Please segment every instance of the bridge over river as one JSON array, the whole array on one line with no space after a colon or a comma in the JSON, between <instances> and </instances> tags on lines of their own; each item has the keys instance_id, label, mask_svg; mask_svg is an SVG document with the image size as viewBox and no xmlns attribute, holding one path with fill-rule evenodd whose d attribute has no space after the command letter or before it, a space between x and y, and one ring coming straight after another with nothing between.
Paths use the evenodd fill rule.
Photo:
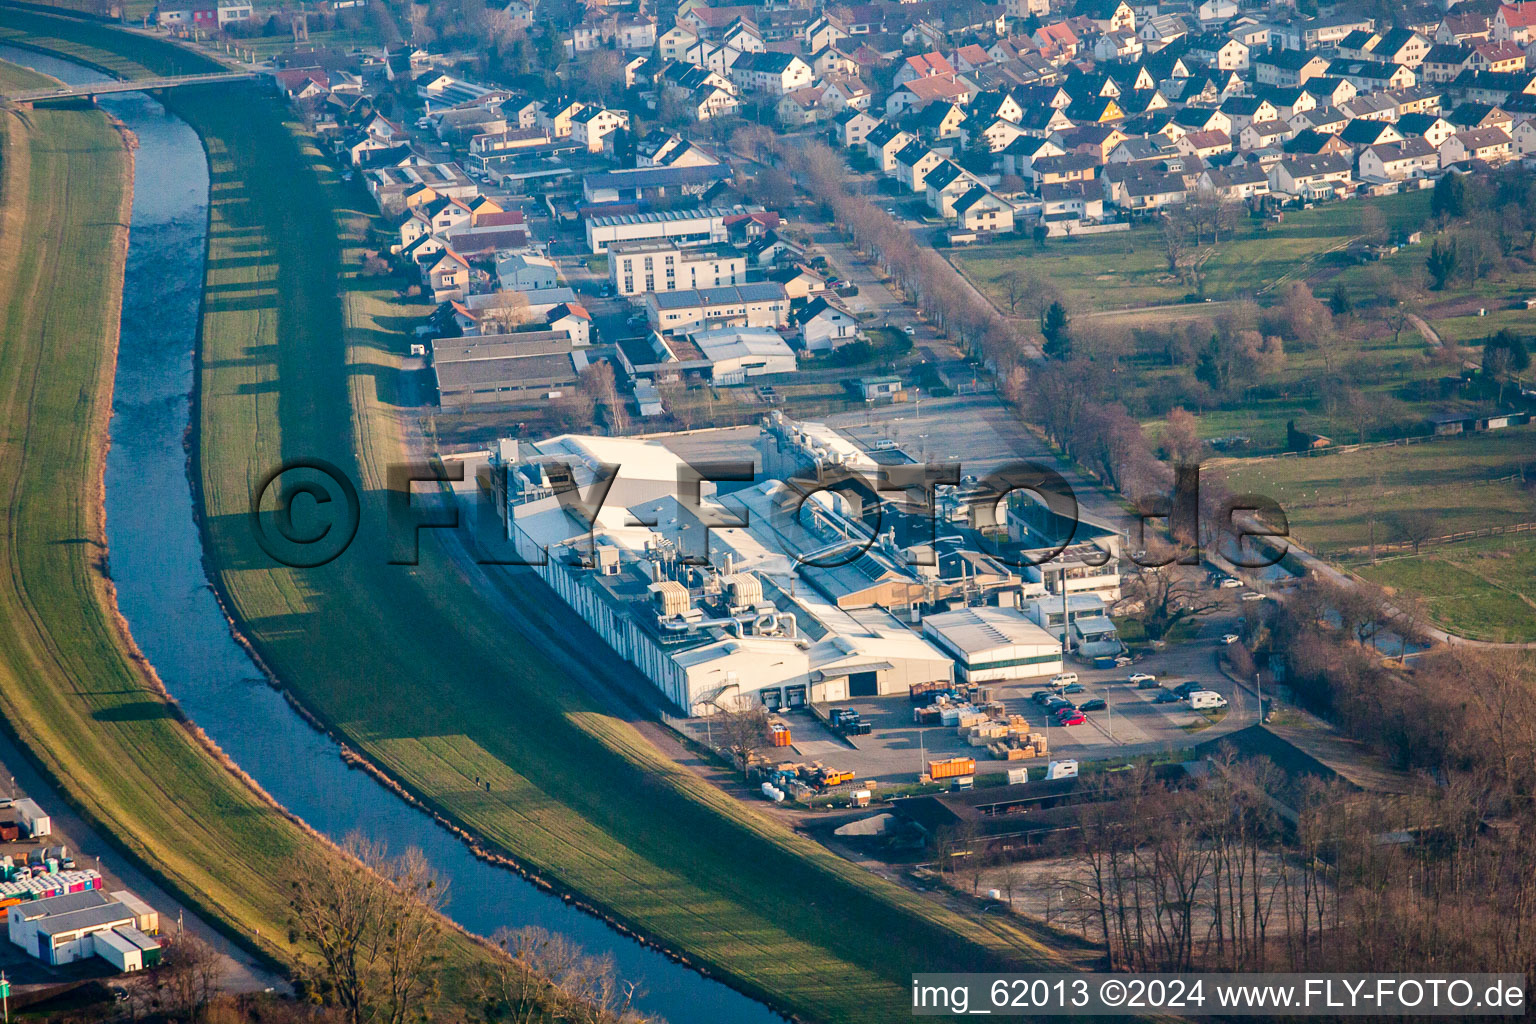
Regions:
<instances>
[{"instance_id":1,"label":"bridge over river","mask_svg":"<svg viewBox=\"0 0 1536 1024\"><path fill-rule=\"evenodd\" d=\"M3 99L15 103L34 103L43 101L96 96L116 93L161 91L180 87L255 80L262 76L251 72L215 72L180 76L144 78L127 81L109 81L29 91L5 95Z\"/></svg>"}]
</instances>

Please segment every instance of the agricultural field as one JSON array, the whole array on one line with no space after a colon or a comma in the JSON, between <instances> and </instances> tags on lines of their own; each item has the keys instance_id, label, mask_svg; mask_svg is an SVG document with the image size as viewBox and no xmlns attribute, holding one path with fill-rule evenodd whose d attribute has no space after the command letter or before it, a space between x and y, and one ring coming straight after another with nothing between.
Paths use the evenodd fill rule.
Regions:
<instances>
[{"instance_id":1,"label":"agricultural field","mask_svg":"<svg viewBox=\"0 0 1536 1024\"><path fill-rule=\"evenodd\" d=\"M1415 594L1422 599L1434 621L1460 636L1505 642L1536 642L1536 533L1474 540L1425 549L1420 555L1406 555L1355 568L1359 575L1384 587Z\"/></svg>"},{"instance_id":2,"label":"agricultural field","mask_svg":"<svg viewBox=\"0 0 1536 1024\"><path fill-rule=\"evenodd\" d=\"M1031 240L1015 240L954 250L952 260L1002 309L1008 310L1006 276L1014 271L1037 274L1056 282L1073 310L1084 312L1181 303L1191 288L1169 274L1158 227L1147 225L1123 232L1048 241L1039 247ZM1281 225L1243 218L1233 234L1218 244L1216 253L1205 265L1205 297L1217 300L1262 293L1343 260L1338 254L1360 234L1364 208L1380 209L1389 231L1418 228L1429 212L1429 192L1423 191L1377 199L1327 204L1310 210L1288 211Z\"/></svg>"},{"instance_id":3,"label":"agricultural field","mask_svg":"<svg viewBox=\"0 0 1536 1024\"><path fill-rule=\"evenodd\" d=\"M1206 474L1222 479L1232 490L1259 493L1274 498L1286 511L1294 535L1317 553L1370 545L1373 512L1378 545L1408 540L1398 525L1404 514L1426 513L1434 518L1438 535L1536 520L1536 441L1529 426L1487 433L1314 457L1230 461L1207 467ZM1522 484L1518 477L1524 466L1529 482Z\"/></svg>"},{"instance_id":4,"label":"agricultural field","mask_svg":"<svg viewBox=\"0 0 1536 1024\"><path fill-rule=\"evenodd\" d=\"M558 884L583 893L627 923L729 976L737 986L812 1019L885 1020L903 1010L912 970L1060 963L1052 953L1010 921L976 923L852 866L663 757L633 726L589 695L574 673L614 677L628 670L605 655L579 624L550 622L538 644L517 635L431 531L423 531L419 566L392 565L385 528L386 467L403 457L402 433L419 425L398 405L398 370L417 308L398 305L391 288L355 275L370 219L361 187L344 190L334 173L267 98L234 104L220 90L184 90L170 100L205 138L215 182L203 335L198 463L208 540L220 587L264 659L320 717L427 802ZM279 567L256 546L247 522L251 480L296 457L323 457L359 483L363 528L346 554L317 570ZM548 602L515 579L503 592L526 615L548 614ZM144 40L135 40L137 60L156 60Z\"/></svg>"}]
</instances>

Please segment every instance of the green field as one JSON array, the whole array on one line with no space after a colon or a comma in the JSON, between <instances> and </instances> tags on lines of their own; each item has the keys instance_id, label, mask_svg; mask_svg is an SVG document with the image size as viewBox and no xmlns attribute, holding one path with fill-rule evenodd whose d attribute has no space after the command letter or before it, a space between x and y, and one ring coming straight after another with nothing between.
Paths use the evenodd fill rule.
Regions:
<instances>
[{"instance_id":1,"label":"green field","mask_svg":"<svg viewBox=\"0 0 1536 1024\"><path fill-rule=\"evenodd\" d=\"M221 586L261 655L315 712L429 803L550 878L601 902L620 918L731 977L735 984L813 1020L883 1021L905 1013L910 972L1056 963L1054 956L1011 922L963 920L947 909L854 867L661 756L635 728L590 697L571 672L601 670L590 635L579 629L568 651L526 644L490 604L483 585L461 572L429 530L422 538L419 567L390 566L384 528L385 466L402 455L396 373L417 308L404 307L352 275L368 223L361 189L345 192L311 146L298 146L280 108L263 98L231 103L228 93L182 91L171 102L203 135L212 163L214 189L201 370L199 463L210 548ZM345 555L319 570L276 569L254 543L247 518L252 482L287 458L319 456L340 466L363 490L363 531ZM547 595L511 580L501 593L535 617L547 611ZM134 57L154 63L146 41L133 39Z\"/></svg>"},{"instance_id":2,"label":"green field","mask_svg":"<svg viewBox=\"0 0 1536 1024\"><path fill-rule=\"evenodd\" d=\"M999 282L1012 271L1033 273L1049 278L1064 293L1070 306L1077 311L1106 310L1177 303L1193 289L1168 274L1158 227L1146 225L1124 232L1048 241L1042 248L1026 239L956 249L951 258L1003 309L1007 309L1006 288ZM1235 233L1218 244L1216 253L1205 265L1205 295L1215 300L1255 294L1330 266L1332 253L1343 248L1359 234L1362 211L1367 205L1381 209L1389 228L1418 227L1429 211L1429 192L1423 191L1377 199L1328 204L1309 210L1287 212L1282 225L1243 219Z\"/></svg>"},{"instance_id":3,"label":"green field","mask_svg":"<svg viewBox=\"0 0 1536 1024\"><path fill-rule=\"evenodd\" d=\"M105 562L100 488L112 388L131 172L123 140L99 110L76 108L0 113L0 277L6 284L0 306L0 445L0 520L6 541L0 553L0 699L6 727L82 813L139 865L214 923L276 962L291 961L298 951L277 939L287 931L288 876L311 858L332 856L331 848L249 786L166 699L117 618ZM53 80L0 62L0 86L37 87ZM480 947L456 938L447 956L451 968L484 954Z\"/></svg>"},{"instance_id":4,"label":"green field","mask_svg":"<svg viewBox=\"0 0 1536 1024\"><path fill-rule=\"evenodd\" d=\"M1506 642L1536 642L1536 536L1526 534L1482 539L1435 547L1417 556L1408 555L1357 568L1357 574L1383 586L1416 594L1423 599L1433 620L1460 636Z\"/></svg>"},{"instance_id":5,"label":"green field","mask_svg":"<svg viewBox=\"0 0 1536 1024\"><path fill-rule=\"evenodd\" d=\"M1374 512L1377 544L1403 540L1393 522L1405 513L1426 512L1434 515L1437 535L1536 520L1536 493L1516 482L1483 483L1515 473L1536 459L1536 441L1529 426L1476 435L1309 458L1292 458L1226 463L1206 469L1208 474L1222 478L1230 489L1269 495L1283 506L1296 538L1319 553L1342 547L1358 548L1371 543L1371 519Z\"/></svg>"}]
</instances>

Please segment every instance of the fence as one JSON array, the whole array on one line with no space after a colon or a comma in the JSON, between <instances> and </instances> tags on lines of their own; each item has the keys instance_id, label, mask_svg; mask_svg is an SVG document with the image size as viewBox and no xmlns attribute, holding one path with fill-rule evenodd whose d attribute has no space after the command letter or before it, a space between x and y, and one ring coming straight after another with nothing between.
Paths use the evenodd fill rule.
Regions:
<instances>
[{"instance_id":1,"label":"fence","mask_svg":"<svg viewBox=\"0 0 1536 1024\"><path fill-rule=\"evenodd\" d=\"M1262 455L1218 458L1206 461L1202 465L1210 467L1240 463L1245 464L1263 461L1320 457L1337 454L1345 454L1374 449L1413 445L1461 435L1428 435L1417 435L1384 441L1332 446L1301 451L1287 451Z\"/></svg>"},{"instance_id":2,"label":"fence","mask_svg":"<svg viewBox=\"0 0 1536 1024\"><path fill-rule=\"evenodd\" d=\"M1336 559L1374 553L1378 555L1410 551L1420 548L1455 543L1495 536L1518 534L1536 531L1536 521L1503 526L1494 526L1459 532L1423 539L1416 545L1411 541L1399 541L1379 543L1374 545L1358 545L1328 550L1328 556ZM1483 483L1490 483L1498 481L1475 481Z\"/></svg>"}]
</instances>

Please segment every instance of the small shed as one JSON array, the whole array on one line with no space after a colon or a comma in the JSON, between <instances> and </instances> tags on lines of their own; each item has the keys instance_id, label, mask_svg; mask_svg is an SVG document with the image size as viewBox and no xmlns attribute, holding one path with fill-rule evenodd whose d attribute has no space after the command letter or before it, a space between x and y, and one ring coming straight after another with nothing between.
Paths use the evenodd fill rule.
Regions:
<instances>
[{"instance_id":1,"label":"small shed","mask_svg":"<svg viewBox=\"0 0 1536 1024\"><path fill-rule=\"evenodd\" d=\"M895 396L902 390L903 386L900 378L896 376L872 376L859 378L858 383L859 390L866 403Z\"/></svg>"}]
</instances>

